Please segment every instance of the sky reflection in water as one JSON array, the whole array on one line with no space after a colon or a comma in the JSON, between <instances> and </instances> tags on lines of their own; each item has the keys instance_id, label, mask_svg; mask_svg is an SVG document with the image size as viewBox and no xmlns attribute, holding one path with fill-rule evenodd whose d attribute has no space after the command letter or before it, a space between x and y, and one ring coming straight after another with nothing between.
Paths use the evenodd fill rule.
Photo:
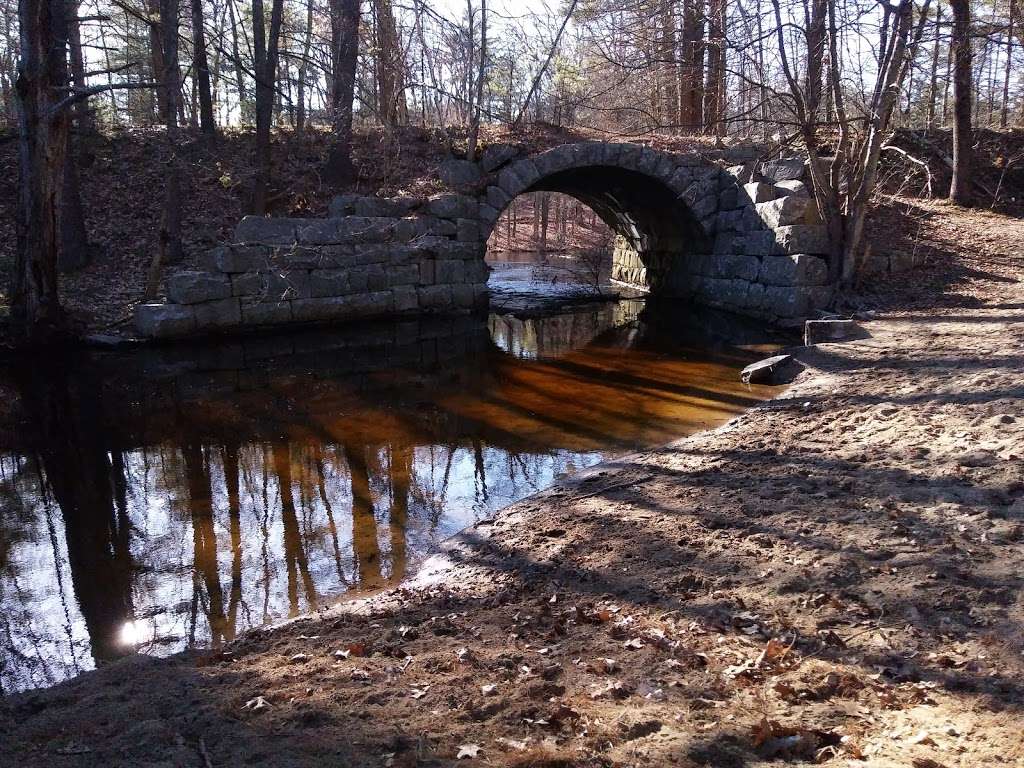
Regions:
<instances>
[{"instance_id":1,"label":"sky reflection in water","mask_svg":"<svg viewBox=\"0 0 1024 768\"><path fill-rule=\"evenodd\" d=\"M135 354L94 353L22 376L0 375L6 400L15 403L0 431L0 689L7 691L50 685L117 656L135 652L166 654L191 646L216 645L253 626L328 605L340 596L385 585L403 577L433 543L583 467L636 448L656 445L724 421L769 393L739 384L737 370L759 356L748 327L696 328L692 318L669 321L635 301L619 301L530 318L507 315L384 324L347 331L313 332Z\"/></svg>"}]
</instances>

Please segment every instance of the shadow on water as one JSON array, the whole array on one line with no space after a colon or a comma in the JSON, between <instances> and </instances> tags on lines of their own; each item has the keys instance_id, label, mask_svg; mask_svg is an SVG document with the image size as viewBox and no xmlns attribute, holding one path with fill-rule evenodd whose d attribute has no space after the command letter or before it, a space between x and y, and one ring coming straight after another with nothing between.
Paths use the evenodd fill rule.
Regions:
<instances>
[{"instance_id":1,"label":"shadow on water","mask_svg":"<svg viewBox=\"0 0 1024 768\"><path fill-rule=\"evenodd\" d=\"M344 594L392 584L441 539L574 471L636 448L649 447L720 423L770 394L769 388L740 385L736 371L776 343L758 328L707 313L698 316L623 299L534 316L457 317L248 338L221 343L119 352L80 353L53 363L14 367L0 376L12 404L0 429L0 683L5 691L50 685L115 657L137 652L164 654L192 646L219 645L252 626L322 607Z\"/></svg>"}]
</instances>

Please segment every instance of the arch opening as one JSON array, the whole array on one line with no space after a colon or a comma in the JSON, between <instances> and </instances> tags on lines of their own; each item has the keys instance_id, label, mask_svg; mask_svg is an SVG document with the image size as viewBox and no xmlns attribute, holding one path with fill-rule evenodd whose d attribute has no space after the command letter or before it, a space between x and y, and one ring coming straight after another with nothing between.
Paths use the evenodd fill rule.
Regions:
<instances>
[{"instance_id":1,"label":"arch opening","mask_svg":"<svg viewBox=\"0 0 1024 768\"><path fill-rule=\"evenodd\" d=\"M609 271L612 280L655 292L664 285L675 260L689 253L708 252L709 240L700 223L677 193L656 177L642 172L605 164L598 164L559 170L540 177L504 206L499 222L520 197L540 193L554 193L570 197L592 210L613 236L609 251Z\"/></svg>"}]
</instances>

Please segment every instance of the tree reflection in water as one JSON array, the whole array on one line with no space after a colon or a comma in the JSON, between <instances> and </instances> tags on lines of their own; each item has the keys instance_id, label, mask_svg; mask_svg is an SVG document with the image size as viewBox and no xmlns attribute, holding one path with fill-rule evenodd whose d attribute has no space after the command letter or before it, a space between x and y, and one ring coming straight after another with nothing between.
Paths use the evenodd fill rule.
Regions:
<instances>
[{"instance_id":1,"label":"tree reflection in water","mask_svg":"<svg viewBox=\"0 0 1024 768\"><path fill-rule=\"evenodd\" d=\"M0 381L17 390L19 407L0 431L0 688L7 690L44 686L129 652L169 653L191 645L218 646L254 625L316 609L345 594L392 584L436 541L577 469L626 450L659 443L724 420L768 393L739 385L735 371L759 354L706 334L695 339L637 317L639 304L625 301L542 318L492 317L487 324L467 318L411 328L407 324L269 339L256 346L233 343L155 353L86 355Z\"/></svg>"}]
</instances>

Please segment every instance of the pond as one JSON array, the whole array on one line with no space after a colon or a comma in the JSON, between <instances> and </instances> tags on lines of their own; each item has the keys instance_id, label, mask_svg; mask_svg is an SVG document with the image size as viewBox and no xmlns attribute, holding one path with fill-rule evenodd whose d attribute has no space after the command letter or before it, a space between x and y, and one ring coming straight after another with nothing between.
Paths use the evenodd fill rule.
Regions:
<instances>
[{"instance_id":1,"label":"pond","mask_svg":"<svg viewBox=\"0 0 1024 768\"><path fill-rule=\"evenodd\" d=\"M251 627L327 606L334 601L401 581L440 540L583 467L720 424L772 393L739 383L738 370L772 347L762 330L707 312L689 316L680 306L649 307L638 299L567 305L541 312L494 311L487 317L438 318L237 339L214 344L76 353L52 363L16 364L0 374L4 410L0 415L0 687L6 692L50 685L128 653L168 654L191 646L217 646Z\"/></svg>"}]
</instances>

